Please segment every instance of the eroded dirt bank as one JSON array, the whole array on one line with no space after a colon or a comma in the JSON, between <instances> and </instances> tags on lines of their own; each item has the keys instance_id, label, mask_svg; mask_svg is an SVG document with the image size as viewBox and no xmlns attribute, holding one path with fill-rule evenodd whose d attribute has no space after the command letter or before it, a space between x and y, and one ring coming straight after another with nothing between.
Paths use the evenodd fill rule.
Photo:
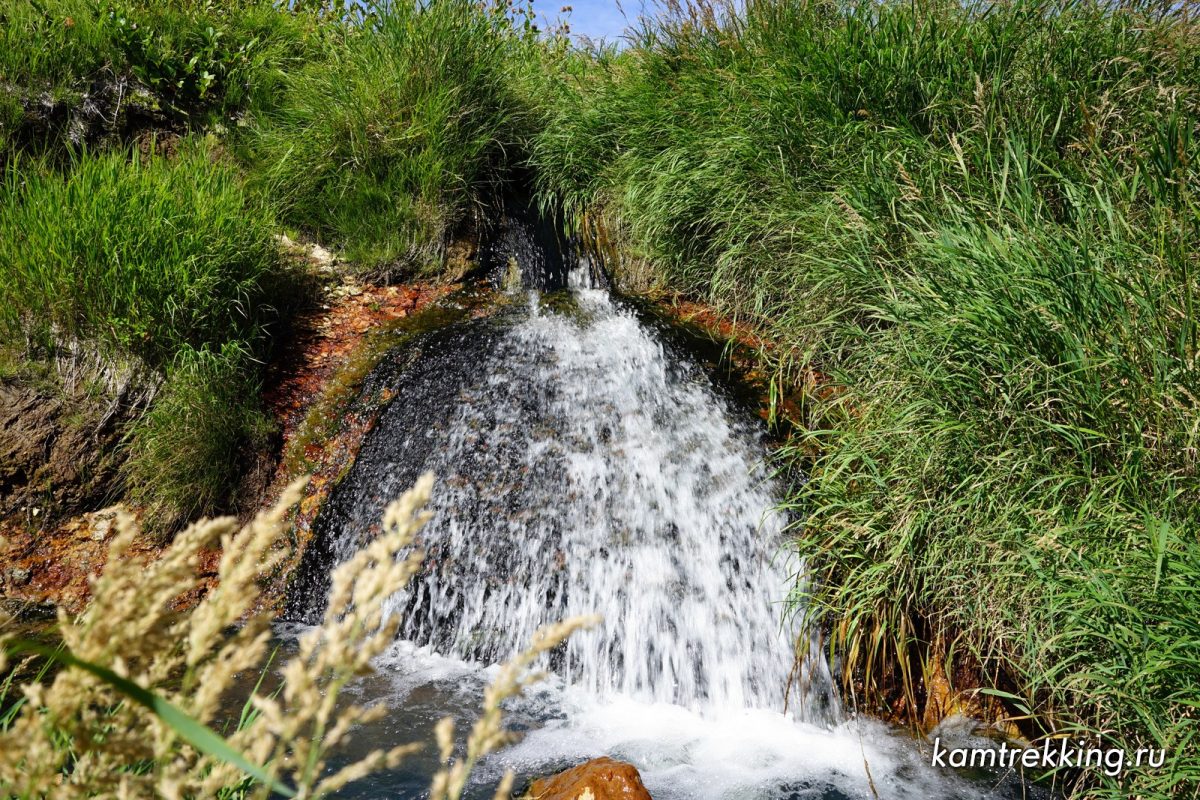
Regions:
<instances>
[{"instance_id":1,"label":"eroded dirt bank","mask_svg":"<svg viewBox=\"0 0 1200 800\"><path fill-rule=\"evenodd\" d=\"M73 613L82 611L90 596L90 579L103 570L121 493L120 472L125 427L143 405L146 386L131 381L113 393L19 375L0 378L0 535L3 557L0 572L0 598L11 611L38 614L57 606ZM333 422L356 379L370 369L372 354L384 345L370 343L453 291L458 284L418 282L384 286L337 274L327 253L284 243L306 257L323 284L319 302L293 320L291 334L268 367L263 399L280 432L271 439L271 452L247 453L246 475L237 504L242 517L270 502L290 479L311 472L314 477L297 525L301 527L323 497L320 489L352 455L370 421L351 417ZM197 568L204 579L201 589L177 600L181 608L195 602L215 582L220 550L206 550ZM166 545L169 537L145 537L134 547L133 556L153 560Z\"/></svg>"}]
</instances>

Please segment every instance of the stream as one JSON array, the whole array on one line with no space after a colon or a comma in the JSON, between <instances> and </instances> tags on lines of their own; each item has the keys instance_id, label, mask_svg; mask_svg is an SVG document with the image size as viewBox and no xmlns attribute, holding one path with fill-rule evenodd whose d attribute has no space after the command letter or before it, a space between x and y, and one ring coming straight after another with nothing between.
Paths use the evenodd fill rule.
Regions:
<instances>
[{"instance_id":1,"label":"stream","mask_svg":"<svg viewBox=\"0 0 1200 800\"><path fill-rule=\"evenodd\" d=\"M402 621L398 642L346 696L355 703L387 701L390 716L362 731L332 769L375 748L431 738L433 723L450 714L468 729L494 666L523 650L538 626L578 614L600 613L604 622L548 654L549 679L507 705L507 725L525 733L522 741L487 758L472 780L469 797L485 797L507 767L523 782L604 755L634 763L655 800L789 800L802 798L941 797L1022 797L1029 790L1012 776L934 770L916 739L883 723L847 714L841 707L819 644L788 597L803 566L788 552L782 488L767 471L763 425L662 326L604 288L600 273L518 208L481 254L494 283L509 283L507 299L495 313L428 332L390 353L371 374L363 391L395 393L316 522L314 539L289 596L281 639L317 620L324 609L330 571L372 537L385 506L428 470L437 476L429 521L417 543L428 554L421 572L390 604ZM422 798L434 765L428 753L350 787L340 797ZM809 658L796 660L797 642L814 644Z\"/></svg>"}]
</instances>

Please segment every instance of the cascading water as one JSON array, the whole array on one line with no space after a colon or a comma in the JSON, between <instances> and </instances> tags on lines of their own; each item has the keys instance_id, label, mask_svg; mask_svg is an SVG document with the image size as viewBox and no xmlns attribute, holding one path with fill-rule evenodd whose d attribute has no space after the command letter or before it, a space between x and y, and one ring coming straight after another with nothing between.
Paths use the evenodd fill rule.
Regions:
<instances>
[{"instance_id":1,"label":"cascading water","mask_svg":"<svg viewBox=\"0 0 1200 800\"><path fill-rule=\"evenodd\" d=\"M538 626L577 614L600 613L601 627L577 635L551 657L553 698L514 712L530 738L501 758L528 772L560 767L588 756L613 755L634 760L657 799L843 797L879 791L885 796L962 794L918 764L915 751L875 723L866 745L861 728L839 720L834 692L821 657L796 662L797 616L784 605L799 566L788 554L778 487L764 469L761 432L683 351L623 303L596 287L588 265L563 274L529 225L511 223L489 258L494 275L526 251L540 253L535 281L575 287L543 297L536 288L512 289L518 298L497 313L437 330L395 352L370 376L365 392L387 389L394 396L326 506L288 606L293 619L311 620L323 611L329 571L373 535L384 507L426 470L436 473L433 513L418 542L427 555L422 571L392 603L403 639L380 673L395 686L363 692L405 695L406 714L432 696L431 718L460 705L467 674L522 651ZM402 783L378 793L406 796Z\"/></svg>"},{"instance_id":2,"label":"cascading water","mask_svg":"<svg viewBox=\"0 0 1200 800\"><path fill-rule=\"evenodd\" d=\"M438 653L494 663L523 650L539 626L576 614L600 613L606 622L597 630L576 635L556 660L559 675L586 689L699 708L714 706L783 708L795 641L783 605L791 579L774 486L761 466L762 447L750 426L736 421L699 368L673 357L645 325L599 290L579 290L569 312L541 311L536 301L513 311L509 327L497 335L464 340L485 344L470 357L474 375L445 398L444 417L428 420L429 430L407 430L414 421L406 410L386 411L334 502L340 513L332 560L348 558L379 519L384 504L405 489L417 472L431 469L438 477L431 520L422 536L427 566L395 603L405 640L432 645ZM414 433L427 439L419 449L405 446Z\"/></svg>"}]
</instances>

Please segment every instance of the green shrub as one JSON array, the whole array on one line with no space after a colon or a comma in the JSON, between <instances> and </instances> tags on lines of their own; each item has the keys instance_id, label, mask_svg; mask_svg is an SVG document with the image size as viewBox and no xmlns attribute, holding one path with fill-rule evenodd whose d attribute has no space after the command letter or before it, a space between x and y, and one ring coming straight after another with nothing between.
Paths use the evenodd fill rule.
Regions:
<instances>
[{"instance_id":1,"label":"green shrub","mask_svg":"<svg viewBox=\"0 0 1200 800\"><path fill-rule=\"evenodd\" d=\"M301 63L302 57L310 55L306 38L313 24L305 17L287 13L271 0L240 0L218 3L181 0L167 4L127 0L126 4L106 5L106 31L124 58L133 77L163 100L172 113L185 117L214 108L224 119L243 111L271 107L283 86L285 70Z\"/></svg>"},{"instance_id":2,"label":"green shrub","mask_svg":"<svg viewBox=\"0 0 1200 800\"><path fill-rule=\"evenodd\" d=\"M148 507L159 522L169 524L179 519L189 519L228 507L237 486L238 465L262 450L274 423L258 404L259 386L249 353L232 343L220 351L180 349L167 371L165 382L148 411L134 425L129 435L129 456L126 469L127 496Z\"/></svg>"}]
</instances>

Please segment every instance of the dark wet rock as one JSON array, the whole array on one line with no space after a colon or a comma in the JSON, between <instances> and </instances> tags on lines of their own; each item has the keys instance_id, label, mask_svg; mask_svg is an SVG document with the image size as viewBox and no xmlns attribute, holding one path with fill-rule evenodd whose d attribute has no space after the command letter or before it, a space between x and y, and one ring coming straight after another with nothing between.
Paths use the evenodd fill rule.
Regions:
<instances>
[{"instance_id":1,"label":"dark wet rock","mask_svg":"<svg viewBox=\"0 0 1200 800\"><path fill-rule=\"evenodd\" d=\"M426 457L441 443L429 430L449 427L458 407L457 391L479 368L496 345L499 330L490 318L465 321L423 334L388 355L362 382L356 406L365 416L368 407L381 405L374 399L385 398L383 416L371 429L338 489L323 507L313 526L313 540L306 550L295 581L291 586L284 614L290 619L314 622L323 615L330 582L329 565L340 562L339 532L350 527L364 508L370 508L374 517L396 488L411 485L423 470ZM393 463L387 454L398 452L406 454L401 463ZM355 549L367 542L355 541Z\"/></svg>"},{"instance_id":2,"label":"dark wet rock","mask_svg":"<svg viewBox=\"0 0 1200 800\"><path fill-rule=\"evenodd\" d=\"M6 617L17 623L44 623L56 619L57 611L55 604L44 602L34 602L26 600L0 597L0 621Z\"/></svg>"}]
</instances>

